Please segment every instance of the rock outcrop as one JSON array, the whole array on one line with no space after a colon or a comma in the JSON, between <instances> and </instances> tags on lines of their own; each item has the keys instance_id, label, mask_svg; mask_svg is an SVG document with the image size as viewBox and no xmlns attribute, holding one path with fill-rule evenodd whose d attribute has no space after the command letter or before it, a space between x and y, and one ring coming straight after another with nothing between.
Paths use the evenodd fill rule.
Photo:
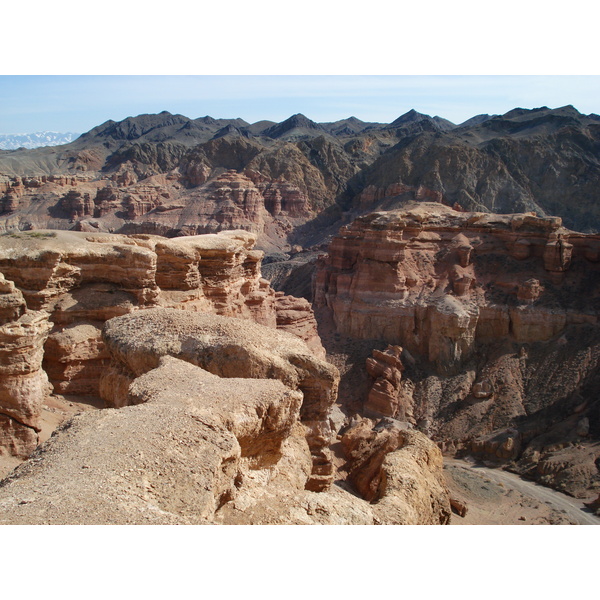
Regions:
<instances>
[{"instance_id":1,"label":"rock outcrop","mask_svg":"<svg viewBox=\"0 0 600 600\"><path fill-rule=\"evenodd\" d=\"M21 292L0 273L0 455L5 453L22 458L27 457L37 445L40 428L39 419L44 398L49 394L51 389L46 374L42 369L43 346L51 327L45 312L28 310Z\"/></svg>"},{"instance_id":2,"label":"rock outcrop","mask_svg":"<svg viewBox=\"0 0 600 600\"><path fill-rule=\"evenodd\" d=\"M272 290L260 273L261 252L254 250L255 235L241 231L230 231L220 234L179 238L171 240L155 236L132 236L77 232L45 232L33 231L0 236L0 271L5 277L2 310L7 349L15 345L24 364L4 367L4 385L5 405L13 407L10 418L4 410L5 431L27 426L27 443L16 442L20 434L10 433L2 446L21 456L28 454L36 444L35 430L43 398L48 392L48 377L55 393L98 396L100 376L110 361L101 333L105 320L132 312L159 306L244 318L272 328L291 331L307 342L317 355L324 356L312 311L307 301L288 298ZM32 404L27 409L23 402Z\"/></svg>"},{"instance_id":3,"label":"rock outcrop","mask_svg":"<svg viewBox=\"0 0 600 600\"><path fill-rule=\"evenodd\" d=\"M302 423L307 429L307 439L312 456L313 468L306 488L315 491L324 489L331 484L333 469L329 447L332 435L329 422L329 414L336 399L339 376L334 366L316 358L298 337L246 321L172 309L152 309L138 312L109 320L104 327L103 337L113 361L100 379L100 392L107 406L120 407L127 403L130 384L135 378L156 367L161 356L169 355L187 361L221 377L272 378L278 379L291 388L302 390L303 398L300 414Z\"/></svg>"},{"instance_id":4,"label":"rock outcrop","mask_svg":"<svg viewBox=\"0 0 600 600\"><path fill-rule=\"evenodd\" d=\"M549 340L570 324L597 324L597 315L593 302L600 293L596 286L588 290L587 279L600 268L595 257L600 243L600 236L578 234L564 229L557 218L537 218L531 214L513 215L457 212L438 204L421 203L406 210L377 213L357 219L352 225L344 228L331 244L328 257L322 260L317 277L315 297L317 305L327 305L332 309L338 330L358 338L382 339L393 344L400 344L410 352L425 358L439 370L450 373L471 357L476 342L509 337L523 344ZM577 289L591 297L587 308L577 295ZM577 264L567 271L566 254L577 258ZM573 296L564 300L560 297L573 287Z\"/></svg>"},{"instance_id":5,"label":"rock outcrop","mask_svg":"<svg viewBox=\"0 0 600 600\"><path fill-rule=\"evenodd\" d=\"M364 408L366 412L373 412L377 414L383 414L395 417L402 421L412 418L412 410L410 404L405 401L401 380L404 367L401 360L402 347L389 345L385 351L373 350L373 355L366 362L366 370L375 381L370 390Z\"/></svg>"},{"instance_id":6,"label":"rock outcrop","mask_svg":"<svg viewBox=\"0 0 600 600\"><path fill-rule=\"evenodd\" d=\"M594 464L600 432L597 394L600 384L600 264L599 260L600 236L580 234L563 228L559 219L537 217L531 214L497 215L456 211L439 204L419 203L397 211L374 213L344 227L330 245L329 255L320 259L315 280L315 304L331 312L338 332L354 338L380 340L391 345L386 352L376 350L367 362L373 385L363 408L373 413L407 420L433 437L447 453L468 452L500 462L515 462L517 469L572 494L585 495L583 480L592 492L600 483L600 476ZM557 467L543 465L549 461L561 465L564 481L549 473ZM585 457L585 466L567 468L579 462L574 456ZM571 446L571 452L560 451L556 444ZM574 473L586 471L583 479ZM580 423L587 417L587 429Z\"/></svg>"},{"instance_id":7,"label":"rock outcrop","mask_svg":"<svg viewBox=\"0 0 600 600\"><path fill-rule=\"evenodd\" d=\"M442 454L438 447L422 433L410 429L404 424L391 420L376 425L371 419L358 419L342 436L341 441L349 466L349 478L364 498L373 502L374 511L386 515L386 520L398 524L445 524L449 522L451 510L449 493L444 479Z\"/></svg>"},{"instance_id":8,"label":"rock outcrop","mask_svg":"<svg viewBox=\"0 0 600 600\"><path fill-rule=\"evenodd\" d=\"M200 368L170 356L161 357L157 366L134 380L127 393L127 407L82 413L66 423L24 463L0 484L1 524L388 524L408 522L439 523L439 514L423 511L422 496L432 491L428 482L437 475L437 466L432 464L426 484L408 474L413 486L393 500L396 488L387 483L385 498L391 506L372 504L336 486L318 493L304 489L312 468L310 451L299 418L304 395L273 379L223 379ZM383 468L393 482L399 476L394 464ZM445 507L447 494L442 488L433 502ZM404 453L403 448L391 455Z\"/></svg>"}]
</instances>

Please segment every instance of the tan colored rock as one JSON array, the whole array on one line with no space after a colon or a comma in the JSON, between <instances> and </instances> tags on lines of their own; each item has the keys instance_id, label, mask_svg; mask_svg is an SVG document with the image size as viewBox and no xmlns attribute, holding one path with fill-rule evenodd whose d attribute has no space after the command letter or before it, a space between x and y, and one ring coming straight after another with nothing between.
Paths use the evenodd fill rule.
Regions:
<instances>
[{"instance_id":1,"label":"tan colored rock","mask_svg":"<svg viewBox=\"0 0 600 600\"><path fill-rule=\"evenodd\" d=\"M155 399L144 404L120 409L87 412L75 418L38 451L37 460L23 464L1 490L2 523L103 524L145 523L150 524L199 524L212 522L219 507L233 498L243 478L244 464L257 459L252 444L242 447L228 426L234 427L243 440L246 433L264 432L267 439L275 434L272 429L291 427L300 403L300 395L277 381L242 380L226 382L187 364L167 358L161 376L141 378L133 392L144 397L155 393ZM179 383L165 398L161 385L170 379ZM230 398L234 398L239 412L231 414L225 407ZM270 407L287 407L275 417ZM225 412L229 422L220 421ZM217 411L223 401L223 412ZM189 369L196 375L190 379ZM192 385L186 390L186 381Z\"/></svg>"},{"instance_id":2,"label":"tan colored rock","mask_svg":"<svg viewBox=\"0 0 600 600\"><path fill-rule=\"evenodd\" d=\"M277 329L293 334L303 340L311 350L318 358L325 359L326 354L315 326L315 315L309 302L303 298L298 298L289 295L285 295L281 292L276 292L276 309Z\"/></svg>"},{"instance_id":3,"label":"tan colored rock","mask_svg":"<svg viewBox=\"0 0 600 600\"><path fill-rule=\"evenodd\" d=\"M0 524L388 524L412 522L414 511L424 511L420 521L438 523L440 518L430 515L445 499L444 490L426 506L421 502L421 492L438 493L423 476L428 471L415 465L421 477L417 486L399 493L395 499L385 496L381 503L371 504L337 486L318 493L303 489L312 469L311 455L299 417L302 395L274 379L223 379L186 362L167 356L161 358L158 367L135 379L128 392L131 406L82 413L63 425L47 443L38 448L32 459L19 466L0 486ZM397 469L385 465L387 482L398 477ZM414 507L406 506L405 500L418 502Z\"/></svg>"},{"instance_id":4,"label":"tan colored rock","mask_svg":"<svg viewBox=\"0 0 600 600\"><path fill-rule=\"evenodd\" d=\"M373 427L374 422L368 419L362 419L342 435L342 445L350 466L349 478L363 497L372 503L373 509L383 522L394 524L444 524L449 522L451 509L449 493L444 479L442 454L437 446L421 433L394 425Z\"/></svg>"},{"instance_id":5,"label":"tan colored rock","mask_svg":"<svg viewBox=\"0 0 600 600\"><path fill-rule=\"evenodd\" d=\"M69 325L50 335L44 347L44 369L52 382L55 392L59 394L67 394L99 396L99 380L104 370L108 367L109 355L103 342L101 324L88 322Z\"/></svg>"},{"instance_id":6,"label":"tan colored rock","mask_svg":"<svg viewBox=\"0 0 600 600\"><path fill-rule=\"evenodd\" d=\"M468 511L468 505L464 500L456 498L451 496L450 501L451 508L454 513L463 518L465 517Z\"/></svg>"},{"instance_id":7,"label":"tan colored rock","mask_svg":"<svg viewBox=\"0 0 600 600\"><path fill-rule=\"evenodd\" d=\"M100 376L107 366L108 355L100 336L100 330L106 320L150 307L160 306L246 318L273 328L281 327L299 335L320 356L324 356L312 310L306 301L279 297L259 272L263 253L253 249L257 236L244 231L230 231L219 234L172 239L143 235L133 237L100 233L33 231L0 237L0 267L14 283L3 276L0 282L0 321L7 336L21 339L19 343L31 350L14 352L7 337L7 361L28 360L36 365L25 379L21 373L6 373L19 379L3 382L4 405L12 407L11 418L18 418L28 426L37 426L35 420L46 384L43 370L37 374L43 357L45 370L56 393L98 396ZM319 439L322 435L318 426L312 435ZM45 339L53 325L53 330L44 347ZM10 399L8 389L15 390Z\"/></svg>"},{"instance_id":8,"label":"tan colored rock","mask_svg":"<svg viewBox=\"0 0 600 600\"><path fill-rule=\"evenodd\" d=\"M46 312L26 310L22 294L2 276L0 280L0 303L2 319L0 326L0 420L2 427L0 451L24 458L35 448L40 427L39 419L43 401L51 391L46 374L42 369L43 346L51 327Z\"/></svg>"},{"instance_id":9,"label":"tan colored rock","mask_svg":"<svg viewBox=\"0 0 600 600\"><path fill-rule=\"evenodd\" d=\"M307 485L311 489L322 489L331 483L332 466L329 448L331 437L329 413L336 398L339 375L336 368L316 358L299 338L247 321L172 309L150 309L110 320L105 325L103 337L113 360L100 382L100 392L108 406L124 406L128 401L124 393L132 379L156 367L161 356L168 355L188 361L222 377L275 378L294 389L301 390L304 397L300 416L307 429L307 438L313 457L313 474Z\"/></svg>"}]
</instances>

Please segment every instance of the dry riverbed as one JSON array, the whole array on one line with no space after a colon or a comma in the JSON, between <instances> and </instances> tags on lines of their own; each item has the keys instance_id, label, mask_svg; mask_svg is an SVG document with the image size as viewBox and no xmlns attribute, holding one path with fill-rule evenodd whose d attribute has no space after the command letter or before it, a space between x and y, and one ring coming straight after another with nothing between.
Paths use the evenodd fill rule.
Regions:
<instances>
[{"instance_id":1,"label":"dry riverbed","mask_svg":"<svg viewBox=\"0 0 600 600\"><path fill-rule=\"evenodd\" d=\"M585 507L584 502L543 486L524 480L512 473L498 469L493 469L470 462L445 458L445 471L452 496L466 503L468 509L465 516L461 517L453 513L450 525L482 525L509 524L514 525L547 524L600 524L600 519L594 515Z\"/></svg>"}]
</instances>

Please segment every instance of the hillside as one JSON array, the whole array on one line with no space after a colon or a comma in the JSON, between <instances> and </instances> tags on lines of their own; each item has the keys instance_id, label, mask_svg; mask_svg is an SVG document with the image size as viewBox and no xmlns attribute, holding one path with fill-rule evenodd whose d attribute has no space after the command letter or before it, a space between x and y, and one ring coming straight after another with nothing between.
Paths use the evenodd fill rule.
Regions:
<instances>
[{"instance_id":1,"label":"hillside","mask_svg":"<svg viewBox=\"0 0 600 600\"><path fill-rule=\"evenodd\" d=\"M459 125L411 110L388 124L364 122L352 117L335 122L317 123L299 113L279 123L266 121L250 124L241 119L190 118L168 113L130 117L119 122L107 121L68 144L54 147L0 151L0 231L46 228L94 230L121 233L155 233L172 236L214 232L239 227L257 233L260 247L270 251L288 251L293 245L318 246L328 241L341 225L369 211L400 208L408 201L435 201L466 210L503 213L535 211L539 216L559 215L569 229L585 232L600 232L600 116L580 114L572 105L560 108L514 109L503 115L478 115Z\"/></svg>"}]
</instances>

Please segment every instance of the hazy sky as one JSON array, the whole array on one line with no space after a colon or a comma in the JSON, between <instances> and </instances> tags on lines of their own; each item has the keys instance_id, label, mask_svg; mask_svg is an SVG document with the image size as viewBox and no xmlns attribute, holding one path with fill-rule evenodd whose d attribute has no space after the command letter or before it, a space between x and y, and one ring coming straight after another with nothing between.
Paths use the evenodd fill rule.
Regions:
<instances>
[{"instance_id":1,"label":"hazy sky","mask_svg":"<svg viewBox=\"0 0 600 600\"><path fill-rule=\"evenodd\" d=\"M82 133L110 119L117 121L129 116L166 110L193 118L209 115L216 118L240 117L251 123L265 119L279 122L296 113L301 113L318 122L333 121L353 116L365 121L390 122L412 108L432 116L437 115L458 123L480 113L501 114L515 107L532 108L541 106L558 107L572 103L581 113L600 112L600 76L456 76L446 75L366 76L226 75L191 76L65 75L0 75L0 133L27 133L45 130Z\"/></svg>"}]
</instances>

